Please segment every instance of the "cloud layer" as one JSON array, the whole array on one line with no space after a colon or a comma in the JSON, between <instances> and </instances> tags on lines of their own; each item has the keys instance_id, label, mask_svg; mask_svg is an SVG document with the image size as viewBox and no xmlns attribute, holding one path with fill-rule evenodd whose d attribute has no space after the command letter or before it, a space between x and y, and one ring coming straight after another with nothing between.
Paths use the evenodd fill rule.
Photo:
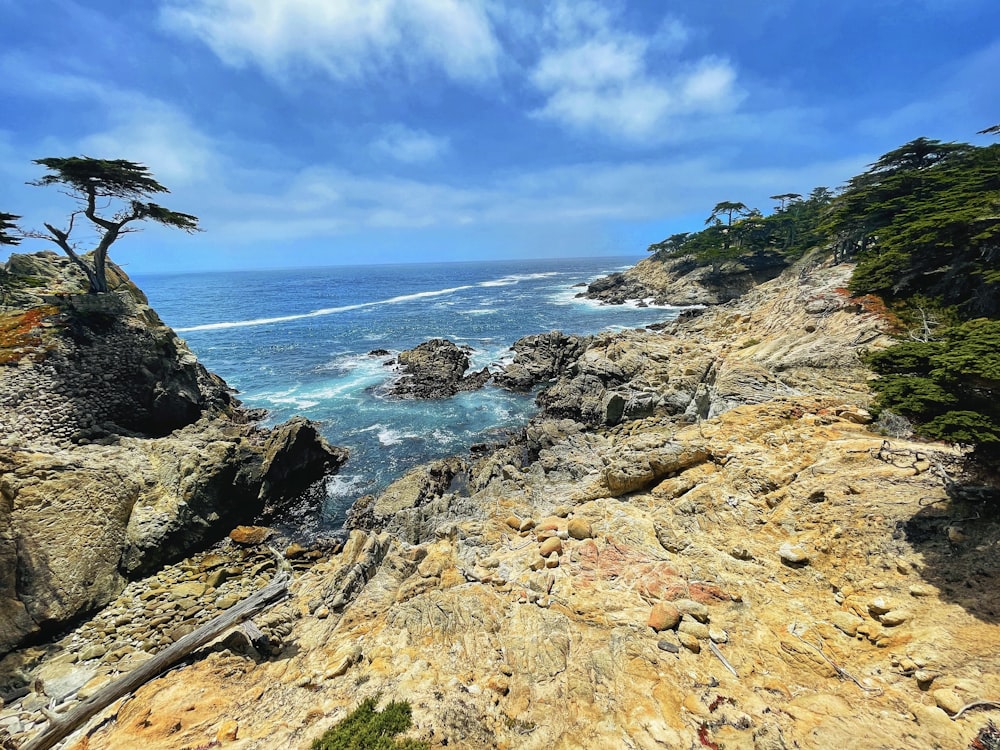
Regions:
<instances>
[{"instance_id":1,"label":"cloud layer","mask_svg":"<svg viewBox=\"0 0 1000 750\"><path fill-rule=\"evenodd\" d=\"M169 0L162 9L162 20L167 28L199 38L228 64L236 66L256 65L268 74L284 78L306 69L317 69L337 80L359 80L397 68L416 72L427 67L439 69L454 80L477 81L494 77L500 50L483 6L474 0L256 0Z\"/></svg>"}]
</instances>

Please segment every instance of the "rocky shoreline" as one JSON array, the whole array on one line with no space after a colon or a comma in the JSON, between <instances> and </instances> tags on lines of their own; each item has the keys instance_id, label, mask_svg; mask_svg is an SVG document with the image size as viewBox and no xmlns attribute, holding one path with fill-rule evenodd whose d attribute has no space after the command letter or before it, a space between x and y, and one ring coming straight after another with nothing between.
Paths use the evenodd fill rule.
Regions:
<instances>
[{"instance_id":1,"label":"rocky shoreline","mask_svg":"<svg viewBox=\"0 0 1000 750\"><path fill-rule=\"evenodd\" d=\"M519 342L514 361L497 379L522 390L541 383L539 416L514 440L413 470L354 509L344 549L316 550L294 578L290 598L259 618L273 645L264 652L233 633L121 701L67 744L74 749L303 747L370 695L411 702L415 736L437 747L486 748L608 747L853 748L964 748L988 718L998 722L1000 602L994 583L1000 568L1000 524L977 508L949 498L939 473L955 473L961 455L951 448L880 435L866 411L868 375L859 351L885 343L884 323L842 291L851 268L812 263L755 286L735 300L658 328L575 339L553 332ZM53 646L14 653L28 691L0 709L0 724L21 739L43 723L42 704L64 710L88 683L107 678L122 660L140 660L207 614L264 583L274 562L262 535L250 534L128 585L110 607Z\"/></svg>"}]
</instances>

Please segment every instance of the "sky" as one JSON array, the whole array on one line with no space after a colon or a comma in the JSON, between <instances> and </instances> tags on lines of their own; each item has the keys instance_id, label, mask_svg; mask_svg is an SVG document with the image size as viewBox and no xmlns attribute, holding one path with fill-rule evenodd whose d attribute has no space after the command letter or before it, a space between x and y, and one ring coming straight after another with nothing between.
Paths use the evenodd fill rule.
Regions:
<instances>
[{"instance_id":1,"label":"sky","mask_svg":"<svg viewBox=\"0 0 1000 750\"><path fill-rule=\"evenodd\" d=\"M143 273L479 259L642 255L648 245L676 232L698 230L717 201L738 201L770 213L770 195L839 186L882 154L916 137L987 144L977 131L1000 122L1000 4L994 0L476 0L54 0L0 0L0 211L18 214L23 229L65 225L76 204L55 188L26 185L46 173L32 159L83 155L144 163L170 193L155 200L174 210L199 216L202 232L192 235L155 226L119 239L110 256L132 273ZM85 251L94 237L78 222L73 236ZM25 240L18 252L55 248L40 240Z\"/></svg>"}]
</instances>

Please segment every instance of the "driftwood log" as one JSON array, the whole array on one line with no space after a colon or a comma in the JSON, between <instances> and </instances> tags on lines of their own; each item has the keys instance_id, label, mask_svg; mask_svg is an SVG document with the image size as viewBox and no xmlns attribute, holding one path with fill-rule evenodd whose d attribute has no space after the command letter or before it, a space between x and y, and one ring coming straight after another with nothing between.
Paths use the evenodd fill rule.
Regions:
<instances>
[{"instance_id":1,"label":"driftwood log","mask_svg":"<svg viewBox=\"0 0 1000 750\"><path fill-rule=\"evenodd\" d=\"M287 596L290 576L287 570L282 570L269 584L179 640L132 671L111 683L63 715L57 715L50 711L45 711L50 724L39 734L32 738L22 746L20 750L48 750L84 724L91 718L118 699L134 691L184 659L197 649L213 640L234 626L238 625Z\"/></svg>"}]
</instances>

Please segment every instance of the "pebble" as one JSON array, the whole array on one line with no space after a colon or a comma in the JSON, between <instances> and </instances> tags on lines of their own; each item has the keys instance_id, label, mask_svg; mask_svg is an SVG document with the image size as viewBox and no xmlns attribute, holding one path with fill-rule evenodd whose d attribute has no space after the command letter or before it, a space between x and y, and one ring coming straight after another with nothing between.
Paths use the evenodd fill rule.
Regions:
<instances>
[{"instance_id":1,"label":"pebble","mask_svg":"<svg viewBox=\"0 0 1000 750\"><path fill-rule=\"evenodd\" d=\"M799 566L807 565L809 562L809 555L801 545L785 542L779 547L778 554L783 563L788 565Z\"/></svg>"},{"instance_id":2,"label":"pebble","mask_svg":"<svg viewBox=\"0 0 1000 750\"><path fill-rule=\"evenodd\" d=\"M242 545L250 546L262 544L272 532L269 528L256 526L238 526L230 532L229 537L233 542Z\"/></svg>"},{"instance_id":3,"label":"pebble","mask_svg":"<svg viewBox=\"0 0 1000 750\"><path fill-rule=\"evenodd\" d=\"M935 690L931 693L936 705L946 712L950 715L955 715L967 702L953 690L943 688Z\"/></svg>"},{"instance_id":4,"label":"pebble","mask_svg":"<svg viewBox=\"0 0 1000 750\"><path fill-rule=\"evenodd\" d=\"M681 622L682 615L678 608L669 602L659 602L654 605L647 621L647 626L658 632L670 629L675 629Z\"/></svg>"},{"instance_id":5,"label":"pebble","mask_svg":"<svg viewBox=\"0 0 1000 750\"><path fill-rule=\"evenodd\" d=\"M582 519L574 518L569 521L567 527L568 535L574 539L581 540L592 538L594 534L590 523Z\"/></svg>"},{"instance_id":6,"label":"pebble","mask_svg":"<svg viewBox=\"0 0 1000 750\"><path fill-rule=\"evenodd\" d=\"M673 603L681 613L687 615L701 623L706 623L709 619L709 611L707 606L699 602L688 599L679 599Z\"/></svg>"},{"instance_id":7,"label":"pebble","mask_svg":"<svg viewBox=\"0 0 1000 750\"><path fill-rule=\"evenodd\" d=\"M662 639L657 642L657 647L661 650L670 653L679 653L680 648L677 644L665 639Z\"/></svg>"},{"instance_id":8,"label":"pebble","mask_svg":"<svg viewBox=\"0 0 1000 750\"><path fill-rule=\"evenodd\" d=\"M710 635L709 628L705 625L695 620L685 617L678 626L677 630L678 634L687 634L702 640L709 639Z\"/></svg>"},{"instance_id":9,"label":"pebble","mask_svg":"<svg viewBox=\"0 0 1000 750\"><path fill-rule=\"evenodd\" d=\"M919 687L924 690L928 689L931 683L936 679L938 675L930 670L920 669L915 671L913 675Z\"/></svg>"},{"instance_id":10,"label":"pebble","mask_svg":"<svg viewBox=\"0 0 1000 750\"><path fill-rule=\"evenodd\" d=\"M890 627L894 627L902 624L908 620L911 617L910 613L903 610L890 610L879 618L881 623L885 626Z\"/></svg>"},{"instance_id":11,"label":"pebble","mask_svg":"<svg viewBox=\"0 0 1000 750\"><path fill-rule=\"evenodd\" d=\"M868 609L871 614L875 616L884 615L892 609L892 603L884 597L877 597L868 603Z\"/></svg>"},{"instance_id":12,"label":"pebble","mask_svg":"<svg viewBox=\"0 0 1000 750\"><path fill-rule=\"evenodd\" d=\"M542 558L546 558L553 553L560 554L562 553L562 541L557 537L550 537L542 542L539 547L539 552Z\"/></svg>"},{"instance_id":13,"label":"pebble","mask_svg":"<svg viewBox=\"0 0 1000 750\"><path fill-rule=\"evenodd\" d=\"M922 597L931 596L935 593L935 589L931 586L926 584L917 583L910 586L908 590L910 595L914 597Z\"/></svg>"},{"instance_id":14,"label":"pebble","mask_svg":"<svg viewBox=\"0 0 1000 750\"><path fill-rule=\"evenodd\" d=\"M685 632L677 632L678 639L682 645L690 651L696 654L700 653L701 649L701 644L697 637Z\"/></svg>"},{"instance_id":15,"label":"pebble","mask_svg":"<svg viewBox=\"0 0 1000 750\"><path fill-rule=\"evenodd\" d=\"M838 629L847 635L853 637L857 634L858 628L863 622L861 618L849 612L843 611L836 611L830 617L830 622Z\"/></svg>"},{"instance_id":16,"label":"pebble","mask_svg":"<svg viewBox=\"0 0 1000 750\"><path fill-rule=\"evenodd\" d=\"M713 628L709 628L708 634L711 641L718 644L728 643L729 639L728 633L726 630Z\"/></svg>"}]
</instances>

